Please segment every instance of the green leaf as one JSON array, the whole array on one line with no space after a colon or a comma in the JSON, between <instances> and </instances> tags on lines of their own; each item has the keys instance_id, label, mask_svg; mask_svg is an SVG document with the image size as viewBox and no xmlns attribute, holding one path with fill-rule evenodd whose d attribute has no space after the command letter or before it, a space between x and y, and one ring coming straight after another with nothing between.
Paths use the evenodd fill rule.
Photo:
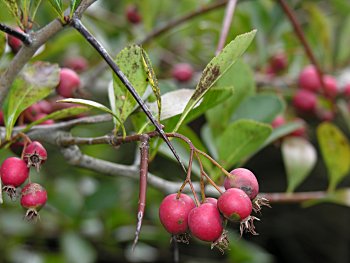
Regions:
<instances>
[{"instance_id":1,"label":"green leaf","mask_svg":"<svg viewBox=\"0 0 350 263\"><path fill-rule=\"evenodd\" d=\"M95 262L97 256L94 247L84 239L77 234L78 233L70 232L65 232L62 236L60 242L61 240L61 245L66 261L66 262L75 263L85 262L86 263L91 263Z\"/></svg>"},{"instance_id":2,"label":"green leaf","mask_svg":"<svg viewBox=\"0 0 350 263\"><path fill-rule=\"evenodd\" d=\"M4 109L4 117L6 129L6 140L11 137L12 130L21 112L31 105L49 95L59 83L59 65L40 62L38 62L24 68L19 76L15 80L4 102L3 111Z\"/></svg>"},{"instance_id":3,"label":"green leaf","mask_svg":"<svg viewBox=\"0 0 350 263\"><path fill-rule=\"evenodd\" d=\"M304 181L314 167L317 160L317 156L316 151L313 145L304 138L296 137L290 137L283 140L281 148L284 163L288 181L287 192L291 193Z\"/></svg>"},{"instance_id":4,"label":"green leaf","mask_svg":"<svg viewBox=\"0 0 350 263\"><path fill-rule=\"evenodd\" d=\"M80 114L90 110L90 107L82 107L78 106L76 107L72 107L56 111L47 115L44 117L32 122L24 128L21 132L25 133L26 132L30 130L33 126L40 124L47 120L57 120L62 119Z\"/></svg>"},{"instance_id":5,"label":"green leaf","mask_svg":"<svg viewBox=\"0 0 350 263\"><path fill-rule=\"evenodd\" d=\"M233 165L247 157L257 150L265 141L271 133L272 129L269 125L251 120L242 119L232 123L231 123L217 140L217 144L218 152L220 163L227 169L232 167Z\"/></svg>"},{"instance_id":6,"label":"green leaf","mask_svg":"<svg viewBox=\"0 0 350 263\"><path fill-rule=\"evenodd\" d=\"M317 127L317 137L323 159L327 168L330 182L329 183L329 191L333 191L338 183L346 176L349 171L350 167L350 148L349 143L346 137L341 130L334 125L328 122L324 122Z\"/></svg>"},{"instance_id":7,"label":"green leaf","mask_svg":"<svg viewBox=\"0 0 350 263\"><path fill-rule=\"evenodd\" d=\"M197 103L202 99L205 94L222 76L236 61L244 52L248 47L251 42L255 36L256 30L238 36L225 47L217 56L212 59L206 67L203 72L200 80L193 95L188 103L175 128L174 131L178 130L178 129L188 114Z\"/></svg>"},{"instance_id":8,"label":"green leaf","mask_svg":"<svg viewBox=\"0 0 350 263\"><path fill-rule=\"evenodd\" d=\"M0 31L0 59L4 53L6 46L6 34L4 32Z\"/></svg>"},{"instance_id":9,"label":"green leaf","mask_svg":"<svg viewBox=\"0 0 350 263\"><path fill-rule=\"evenodd\" d=\"M271 123L275 118L277 116L282 113L285 107L284 103L277 95L273 94L256 94L258 95L248 97L247 99L242 102L232 117L233 121L240 119L250 119L266 123Z\"/></svg>"},{"instance_id":10,"label":"green leaf","mask_svg":"<svg viewBox=\"0 0 350 263\"><path fill-rule=\"evenodd\" d=\"M31 0L30 3L30 7L31 19L33 22L36 15L39 5L40 7L41 1L42 0Z\"/></svg>"},{"instance_id":11,"label":"green leaf","mask_svg":"<svg viewBox=\"0 0 350 263\"><path fill-rule=\"evenodd\" d=\"M80 4L81 2L81 0L70 0L70 15L71 17L76 10Z\"/></svg>"},{"instance_id":12,"label":"green leaf","mask_svg":"<svg viewBox=\"0 0 350 263\"><path fill-rule=\"evenodd\" d=\"M63 11L62 7L63 9L62 1L60 0L49 0L49 2L59 17L62 17L63 15Z\"/></svg>"},{"instance_id":13,"label":"green leaf","mask_svg":"<svg viewBox=\"0 0 350 263\"><path fill-rule=\"evenodd\" d=\"M158 110L158 120L160 123L162 105L161 104L161 97L159 85L158 86L158 81L156 77L150 60L147 54L144 49L141 48L141 53L143 65L147 75L148 75L148 80L152 88L152 90L156 98Z\"/></svg>"},{"instance_id":14,"label":"green leaf","mask_svg":"<svg viewBox=\"0 0 350 263\"><path fill-rule=\"evenodd\" d=\"M206 117L211 128L213 135L218 136L229 124L231 120L232 115L244 99L248 96L254 94L255 90L255 86L254 75L252 71L248 65L244 63L239 59L232 67L227 70L225 74L215 83L215 87L224 87L228 86L233 85L234 89L234 92L232 96L228 96L226 100L213 108L206 112ZM217 118L218 115L221 118Z\"/></svg>"},{"instance_id":15,"label":"green leaf","mask_svg":"<svg viewBox=\"0 0 350 263\"><path fill-rule=\"evenodd\" d=\"M126 135L125 128L118 117L108 108L102 104L99 103L94 101L84 99L72 98L68 98L66 99L62 99L55 102L70 103L78 104L94 108L110 114L117 119L119 123L122 127L123 135L124 137Z\"/></svg>"},{"instance_id":16,"label":"green leaf","mask_svg":"<svg viewBox=\"0 0 350 263\"><path fill-rule=\"evenodd\" d=\"M6 1L2 1L5 3L9 10L11 14L16 20L18 25L21 25L20 17L20 13L17 2L16 0L4 0Z\"/></svg>"},{"instance_id":17,"label":"green leaf","mask_svg":"<svg viewBox=\"0 0 350 263\"><path fill-rule=\"evenodd\" d=\"M115 60L120 69L129 80L135 89L135 90L141 97L145 92L148 85L147 77L148 77L144 69L141 53L141 48L136 45L132 45L123 49L117 56ZM117 76L113 75L113 79L114 89L116 100L115 99L116 104L115 107L117 111L115 115L120 119L120 123L124 123L127 118L134 110L137 105L136 101Z\"/></svg>"}]
</instances>

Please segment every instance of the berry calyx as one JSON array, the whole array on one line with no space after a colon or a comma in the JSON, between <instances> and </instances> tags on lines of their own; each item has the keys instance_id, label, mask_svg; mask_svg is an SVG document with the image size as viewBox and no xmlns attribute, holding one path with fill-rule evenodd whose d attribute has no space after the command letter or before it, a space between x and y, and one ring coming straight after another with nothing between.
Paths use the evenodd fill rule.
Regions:
<instances>
[{"instance_id":1,"label":"berry calyx","mask_svg":"<svg viewBox=\"0 0 350 263\"><path fill-rule=\"evenodd\" d=\"M312 92L316 92L320 91L322 85L321 84L320 80L316 67L313 65L308 65L303 69L299 75L299 85L301 89L304 89Z\"/></svg>"},{"instance_id":2,"label":"berry calyx","mask_svg":"<svg viewBox=\"0 0 350 263\"><path fill-rule=\"evenodd\" d=\"M3 189L11 198L12 199L16 197L16 188L23 184L27 179L29 174L29 170L26 163L22 159L15 157L8 157L2 164L0 168L0 173L2 184L4 185Z\"/></svg>"},{"instance_id":3,"label":"berry calyx","mask_svg":"<svg viewBox=\"0 0 350 263\"><path fill-rule=\"evenodd\" d=\"M226 218L235 222L239 222L247 218L251 214L252 210L252 203L250 199L246 193L242 190L237 188L230 188L221 195L218 199L217 207L220 211Z\"/></svg>"},{"instance_id":4,"label":"berry calyx","mask_svg":"<svg viewBox=\"0 0 350 263\"><path fill-rule=\"evenodd\" d=\"M173 78L180 82L186 82L192 79L194 71L191 65L187 63L178 63L180 64L176 64L172 70L172 74Z\"/></svg>"},{"instance_id":5,"label":"berry calyx","mask_svg":"<svg viewBox=\"0 0 350 263\"><path fill-rule=\"evenodd\" d=\"M293 100L293 104L296 109L302 112L311 113L315 111L317 103L317 99L315 94L313 92L306 90L298 90L294 95Z\"/></svg>"},{"instance_id":6,"label":"berry calyx","mask_svg":"<svg viewBox=\"0 0 350 263\"><path fill-rule=\"evenodd\" d=\"M20 202L22 207L23 207L28 210L27 211L25 217L28 220L35 220L37 219L39 215L38 213L40 209L44 206L47 200L47 192L40 184L36 183L29 183L22 189L21 194L21 198Z\"/></svg>"},{"instance_id":7,"label":"berry calyx","mask_svg":"<svg viewBox=\"0 0 350 263\"><path fill-rule=\"evenodd\" d=\"M248 197L252 200L256 197L259 192L259 186L258 182L254 173L249 170L245 168L236 168L229 173L233 176L227 176L224 181L224 186L226 190L230 189L231 188L238 188L244 191Z\"/></svg>"},{"instance_id":8,"label":"berry calyx","mask_svg":"<svg viewBox=\"0 0 350 263\"><path fill-rule=\"evenodd\" d=\"M168 195L164 198L160 205L159 210L159 217L162 224L167 231L171 234L176 235L180 235L186 233L188 229L188 216L190 212L195 206L194 202L190 196L181 193L179 197L177 193Z\"/></svg>"},{"instance_id":9,"label":"berry calyx","mask_svg":"<svg viewBox=\"0 0 350 263\"><path fill-rule=\"evenodd\" d=\"M37 141L33 141L26 146L23 152L23 159L27 165L28 167L32 166L39 170L42 164L46 161L47 157L47 152L43 145L39 142Z\"/></svg>"},{"instance_id":10,"label":"berry calyx","mask_svg":"<svg viewBox=\"0 0 350 263\"><path fill-rule=\"evenodd\" d=\"M188 224L191 234L195 237L203 241L214 242L220 238L223 233L222 219L218 210L216 206L210 203L204 203L199 206L191 210L188 216Z\"/></svg>"},{"instance_id":11,"label":"berry calyx","mask_svg":"<svg viewBox=\"0 0 350 263\"><path fill-rule=\"evenodd\" d=\"M57 93L65 98L74 97L75 92L76 92L80 85L80 78L78 74L74 71L72 69L66 68L62 68L60 71L60 81L56 89Z\"/></svg>"}]
</instances>

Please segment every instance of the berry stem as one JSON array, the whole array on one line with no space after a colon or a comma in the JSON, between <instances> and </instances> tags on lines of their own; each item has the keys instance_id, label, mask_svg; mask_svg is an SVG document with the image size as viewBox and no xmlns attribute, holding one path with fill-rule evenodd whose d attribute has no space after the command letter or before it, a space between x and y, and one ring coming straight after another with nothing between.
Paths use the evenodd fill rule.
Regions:
<instances>
[{"instance_id":1,"label":"berry stem","mask_svg":"<svg viewBox=\"0 0 350 263\"><path fill-rule=\"evenodd\" d=\"M154 125L160 136L166 143L181 166L184 172L186 173L186 169L175 149L166 135L161 125L157 121L145 103L127 78L124 74L116 64L106 50L97 40L87 29L81 22L79 18L74 15L71 21L72 26L89 42L107 63L123 84L128 90L137 102L150 121Z\"/></svg>"},{"instance_id":2,"label":"berry stem","mask_svg":"<svg viewBox=\"0 0 350 263\"><path fill-rule=\"evenodd\" d=\"M231 176L231 174L223 167L210 156L206 153L198 149L195 150L200 154L204 156L216 166L227 176Z\"/></svg>"},{"instance_id":3,"label":"berry stem","mask_svg":"<svg viewBox=\"0 0 350 263\"><path fill-rule=\"evenodd\" d=\"M30 35L15 29L6 25L2 23L0 23L0 30L4 32L21 40L24 44L28 46L31 45L32 41Z\"/></svg>"}]
</instances>

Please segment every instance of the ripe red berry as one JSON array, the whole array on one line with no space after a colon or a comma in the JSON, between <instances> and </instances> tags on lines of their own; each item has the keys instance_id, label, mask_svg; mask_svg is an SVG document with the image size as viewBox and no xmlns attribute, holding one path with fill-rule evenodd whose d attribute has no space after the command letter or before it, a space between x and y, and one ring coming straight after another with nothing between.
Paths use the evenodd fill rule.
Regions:
<instances>
[{"instance_id":1,"label":"ripe red berry","mask_svg":"<svg viewBox=\"0 0 350 263\"><path fill-rule=\"evenodd\" d=\"M72 69L66 68L62 68L60 71L60 81L56 89L57 93L62 96L67 98L72 97L74 97L75 91L79 88L80 84L80 78L78 74L74 71Z\"/></svg>"},{"instance_id":2,"label":"ripe red berry","mask_svg":"<svg viewBox=\"0 0 350 263\"><path fill-rule=\"evenodd\" d=\"M317 103L317 99L315 94L314 93L307 90L298 90L294 95L293 100L293 104L296 109L302 112L304 112L311 113L315 111Z\"/></svg>"},{"instance_id":3,"label":"ripe red berry","mask_svg":"<svg viewBox=\"0 0 350 263\"><path fill-rule=\"evenodd\" d=\"M3 113L4 112L0 111L0 125L3 126L4 124L4 120Z\"/></svg>"},{"instance_id":4,"label":"ripe red berry","mask_svg":"<svg viewBox=\"0 0 350 263\"><path fill-rule=\"evenodd\" d=\"M217 206L220 211L226 218L236 222L239 222L250 216L252 209L252 203L250 199L246 193L242 190L237 188L230 188L223 193L218 199L218 203Z\"/></svg>"},{"instance_id":5,"label":"ripe red berry","mask_svg":"<svg viewBox=\"0 0 350 263\"><path fill-rule=\"evenodd\" d=\"M216 206L210 203L204 203L199 206L191 210L188 216L188 224L191 234L195 237L203 241L214 242L220 238L223 233L222 219L218 210Z\"/></svg>"},{"instance_id":6,"label":"ripe red berry","mask_svg":"<svg viewBox=\"0 0 350 263\"><path fill-rule=\"evenodd\" d=\"M16 54L22 46L22 44L23 44L21 40L13 36L8 34L7 37L7 42L10 47L12 51L12 52ZM14 28L18 31L23 32L19 27Z\"/></svg>"},{"instance_id":7,"label":"ripe red berry","mask_svg":"<svg viewBox=\"0 0 350 263\"><path fill-rule=\"evenodd\" d=\"M285 53L282 52L274 54L272 57L271 57L269 62L271 69L274 73L279 73L285 69L287 68L288 64L288 60Z\"/></svg>"},{"instance_id":8,"label":"ripe red berry","mask_svg":"<svg viewBox=\"0 0 350 263\"><path fill-rule=\"evenodd\" d=\"M32 166L36 167L37 170L39 170L41 165L46 161L47 157L47 152L46 150L41 143L37 141L32 141L34 142L29 143L24 150L23 154L23 158L28 167Z\"/></svg>"},{"instance_id":9,"label":"ripe red berry","mask_svg":"<svg viewBox=\"0 0 350 263\"><path fill-rule=\"evenodd\" d=\"M217 199L216 198L209 197L205 198L205 199L203 203L210 203L216 206L217 206Z\"/></svg>"},{"instance_id":10,"label":"ripe red berry","mask_svg":"<svg viewBox=\"0 0 350 263\"><path fill-rule=\"evenodd\" d=\"M224 182L224 186L226 190L232 188L238 188L244 191L252 201L255 198L259 192L259 186L258 182L254 173L249 170L245 168L236 168L229 173L233 176L226 176Z\"/></svg>"},{"instance_id":11,"label":"ripe red berry","mask_svg":"<svg viewBox=\"0 0 350 263\"><path fill-rule=\"evenodd\" d=\"M162 224L166 230L170 233L174 235L178 235L187 232L188 228L188 215L191 210L195 207L195 203L190 196L181 193L179 198L177 198L177 193L168 195L164 198L160 205L159 210L159 217Z\"/></svg>"},{"instance_id":12,"label":"ripe red berry","mask_svg":"<svg viewBox=\"0 0 350 263\"><path fill-rule=\"evenodd\" d=\"M16 188L23 184L26 180L27 179L29 174L29 170L26 163L22 159L15 157L8 157L2 164L0 169L0 173L3 186L4 184L4 189L9 195L12 198L16 196Z\"/></svg>"},{"instance_id":13,"label":"ripe red berry","mask_svg":"<svg viewBox=\"0 0 350 263\"><path fill-rule=\"evenodd\" d=\"M64 61L64 66L67 68L69 68L77 72L81 72L86 70L88 67L88 61L83 57L78 56L74 57L68 58Z\"/></svg>"},{"instance_id":14,"label":"ripe red berry","mask_svg":"<svg viewBox=\"0 0 350 263\"><path fill-rule=\"evenodd\" d=\"M137 6L133 5L128 5L126 9L126 16L128 21L133 24L137 24L141 22L142 18L138 10Z\"/></svg>"},{"instance_id":15,"label":"ripe red berry","mask_svg":"<svg viewBox=\"0 0 350 263\"><path fill-rule=\"evenodd\" d=\"M47 192L40 184L36 183L30 183L25 186L24 187L21 192L21 198L20 202L22 207L23 207L28 210L27 211L25 217L28 220L36 219L38 215L39 210L44 206L47 200Z\"/></svg>"},{"instance_id":16,"label":"ripe red berry","mask_svg":"<svg viewBox=\"0 0 350 263\"><path fill-rule=\"evenodd\" d=\"M314 65L308 65L302 70L299 76L299 84L300 88L313 92L317 92L320 91L321 87L321 84L319 76L316 69Z\"/></svg>"},{"instance_id":17,"label":"ripe red berry","mask_svg":"<svg viewBox=\"0 0 350 263\"><path fill-rule=\"evenodd\" d=\"M327 97L331 98L335 98L337 95L338 94L337 81L333 76L328 75L324 75L323 77L324 87L324 93Z\"/></svg>"},{"instance_id":18,"label":"ripe red berry","mask_svg":"<svg viewBox=\"0 0 350 263\"><path fill-rule=\"evenodd\" d=\"M180 82L186 82L192 79L194 71L191 65L187 63L178 63L180 64L176 64L172 70L172 74L173 78Z\"/></svg>"}]
</instances>

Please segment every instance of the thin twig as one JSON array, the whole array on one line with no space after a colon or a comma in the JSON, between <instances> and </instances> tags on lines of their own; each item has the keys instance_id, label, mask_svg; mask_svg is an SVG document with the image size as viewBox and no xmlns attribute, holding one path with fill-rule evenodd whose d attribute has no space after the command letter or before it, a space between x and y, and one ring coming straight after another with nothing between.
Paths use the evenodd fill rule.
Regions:
<instances>
[{"instance_id":1,"label":"thin twig","mask_svg":"<svg viewBox=\"0 0 350 263\"><path fill-rule=\"evenodd\" d=\"M97 40L87 29L81 22L79 18L75 16L72 17L71 24L88 42L89 42L107 63L123 84L128 90L139 105L143 111L159 133L161 137L166 143L181 166L184 172L186 173L186 169L175 149L168 138L167 138L163 129L151 112L148 107L145 103L127 78L124 74L116 64L106 50Z\"/></svg>"},{"instance_id":2,"label":"thin twig","mask_svg":"<svg viewBox=\"0 0 350 263\"><path fill-rule=\"evenodd\" d=\"M29 34L22 32L6 25L2 23L0 23L0 30L10 35L19 39L26 45L30 45L32 42L32 40Z\"/></svg>"},{"instance_id":3,"label":"thin twig","mask_svg":"<svg viewBox=\"0 0 350 263\"><path fill-rule=\"evenodd\" d=\"M221 32L217 48L216 53L216 55L224 48L225 44L228 34L231 24L234 12L237 2L237 0L228 0L227 6L224 18Z\"/></svg>"}]
</instances>

